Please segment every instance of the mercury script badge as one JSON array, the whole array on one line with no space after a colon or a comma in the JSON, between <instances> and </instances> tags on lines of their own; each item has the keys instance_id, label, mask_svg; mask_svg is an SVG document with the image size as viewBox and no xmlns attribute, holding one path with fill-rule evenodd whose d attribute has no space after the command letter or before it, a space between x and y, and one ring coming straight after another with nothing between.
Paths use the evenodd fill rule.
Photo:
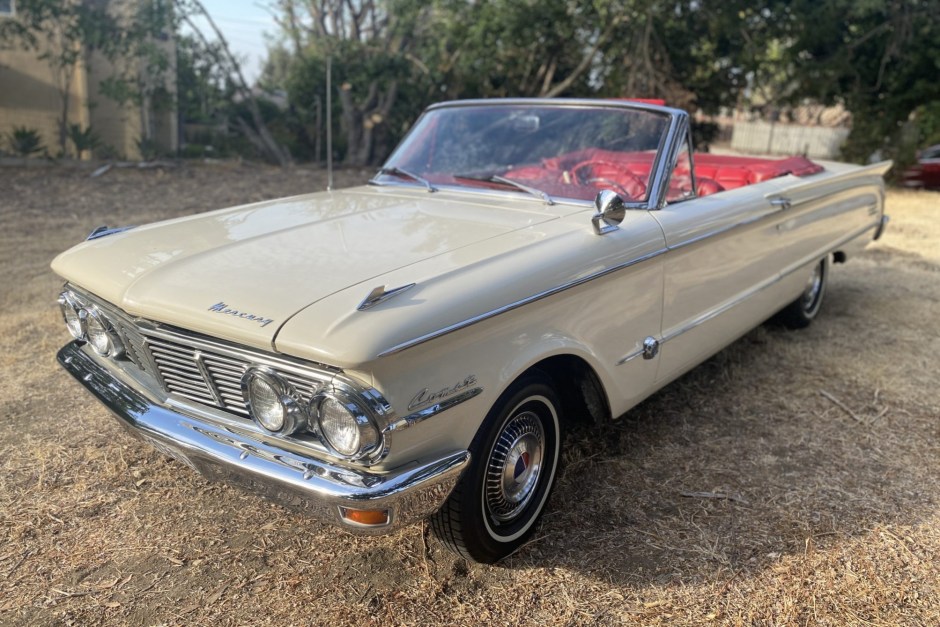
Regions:
<instances>
[{"instance_id":1,"label":"mercury script badge","mask_svg":"<svg viewBox=\"0 0 940 627\"><path fill-rule=\"evenodd\" d=\"M428 387L419 391L412 399L408 406L409 411L422 406L432 404L454 395L475 385L477 381L475 375L469 375L462 381L452 386L443 388L435 392L431 392Z\"/></svg>"},{"instance_id":2,"label":"mercury script badge","mask_svg":"<svg viewBox=\"0 0 940 627\"><path fill-rule=\"evenodd\" d=\"M222 301L208 307L208 311L229 315L251 321L258 322L262 328L273 322L273 319L241 311L230 307Z\"/></svg>"}]
</instances>

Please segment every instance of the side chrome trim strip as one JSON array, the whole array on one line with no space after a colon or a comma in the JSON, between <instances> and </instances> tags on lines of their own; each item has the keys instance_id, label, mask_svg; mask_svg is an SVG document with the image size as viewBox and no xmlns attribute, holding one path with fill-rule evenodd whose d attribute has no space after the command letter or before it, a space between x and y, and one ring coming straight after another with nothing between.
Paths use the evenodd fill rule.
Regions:
<instances>
[{"instance_id":1,"label":"side chrome trim strip","mask_svg":"<svg viewBox=\"0 0 940 627\"><path fill-rule=\"evenodd\" d=\"M388 424L383 430L384 433L403 430L475 397L484 391L482 387L477 387L441 401L424 409L415 412Z\"/></svg>"},{"instance_id":2,"label":"side chrome trim strip","mask_svg":"<svg viewBox=\"0 0 940 627\"><path fill-rule=\"evenodd\" d=\"M738 295L738 297L700 315L685 325L662 335L661 344L674 339L713 319L726 312L747 300L754 295L775 284L782 280L786 275L779 274L766 281L753 287Z\"/></svg>"},{"instance_id":3,"label":"side chrome trim strip","mask_svg":"<svg viewBox=\"0 0 940 627\"><path fill-rule=\"evenodd\" d=\"M735 228L761 220L779 211L768 214L705 234L670 247L665 247L634 259L503 306L396 345L379 353L377 359L397 353L531 303L545 298L639 263ZM784 270L779 274L747 291L736 299L698 317L687 325L661 337L660 344L672 339L713 318L730 309L749 297L781 280L819 256L814 254ZM879 222L864 227L840 240L829 248L825 254L829 254L834 250L871 229L877 227ZM617 362L619 366L643 354L641 349L627 355Z\"/></svg>"},{"instance_id":4,"label":"side chrome trim strip","mask_svg":"<svg viewBox=\"0 0 940 627\"><path fill-rule=\"evenodd\" d=\"M776 216L781 212L789 208L774 205L773 208L766 213L743 220L694 236L690 238L668 246L669 251L677 250L710 238L721 235L739 228L751 225Z\"/></svg>"},{"instance_id":5,"label":"side chrome trim strip","mask_svg":"<svg viewBox=\"0 0 940 627\"><path fill-rule=\"evenodd\" d=\"M376 357L379 358L394 354L467 327L507 312L578 286L596 279L659 256L667 252L668 248L662 248L625 262L605 269L503 306L483 313L399 344L380 352Z\"/></svg>"},{"instance_id":6,"label":"side chrome trim strip","mask_svg":"<svg viewBox=\"0 0 940 627\"><path fill-rule=\"evenodd\" d=\"M622 365L631 361L644 354L644 348L640 348L635 350L619 360L615 365Z\"/></svg>"},{"instance_id":7,"label":"side chrome trim strip","mask_svg":"<svg viewBox=\"0 0 940 627\"><path fill-rule=\"evenodd\" d=\"M738 228L752 225L771 218L778 217L781 212L798 209L819 199L815 198L808 198L795 202L776 193L765 195L769 208L766 213L748 218L692 237L667 246L670 251L679 249L699 242L706 239L726 233ZM656 212L651 211L651 215L655 218ZM841 241L837 246L845 243Z\"/></svg>"},{"instance_id":8,"label":"side chrome trim strip","mask_svg":"<svg viewBox=\"0 0 940 627\"><path fill-rule=\"evenodd\" d=\"M684 334L734 308L756 294L774 285L819 258L819 254L814 254L786 268L766 281L751 288L730 301L698 316L690 322L663 335L658 340L659 346ZM848 242L862 235L873 228L881 228L883 224L880 220L879 222L865 227L843 238L830 248L829 254ZM616 362L617 367L646 354L645 346L631 352ZM645 341L656 340L656 338L652 336Z\"/></svg>"},{"instance_id":9,"label":"side chrome trim strip","mask_svg":"<svg viewBox=\"0 0 940 627\"><path fill-rule=\"evenodd\" d=\"M615 364L618 366L627 363L640 356L647 360L654 359L658 354L661 343L661 341L652 336L649 336L644 339L641 347L622 358Z\"/></svg>"},{"instance_id":10,"label":"side chrome trim strip","mask_svg":"<svg viewBox=\"0 0 940 627\"><path fill-rule=\"evenodd\" d=\"M671 245L668 247L670 251L677 250L713 237L721 235L739 228L754 224L777 214L780 210L776 210L768 213L753 217L710 231L695 236Z\"/></svg>"},{"instance_id":11,"label":"side chrome trim strip","mask_svg":"<svg viewBox=\"0 0 940 627\"><path fill-rule=\"evenodd\" d=\"M812 254L786 268L766 281L756 285L740 294L735 299L702 314L686 324L667 333L663 334L660 344L672 340L728 311L761 291L768 288L784 279L807 265L820 258L820 254ZM878 223L867 226L844 237L822 254L830 254L844 244L862 235L867 231L876 227Z\"/></svg>"}]
</instances>

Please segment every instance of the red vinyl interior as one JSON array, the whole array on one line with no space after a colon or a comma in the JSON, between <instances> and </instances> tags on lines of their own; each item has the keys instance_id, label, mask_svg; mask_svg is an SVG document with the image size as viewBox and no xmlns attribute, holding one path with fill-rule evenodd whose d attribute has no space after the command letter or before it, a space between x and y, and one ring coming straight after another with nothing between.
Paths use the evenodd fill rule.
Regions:
<instances>
[{"instance_id":1,"label":"red vinyl interior","mask_svg":"<svg viewBox=\"0 0 940 627\"><path fill-rule=\"evenodd\" d=\"M523 166L509 170L504 176L523 182L529 182L552 194L574 186L593 188L612 188L634 200L645 200L654 154L647 152L620 152L591 148L544 160L540 164ZM699 197L760 182L789 174L804 176L822 171L822 167L803 157L772 159L716 155L703 153L694 155L695 173ZM686 190L691 184L687 172L680 167L676 170L671 181L670 195Z\"/></svg>"}]
</instances>

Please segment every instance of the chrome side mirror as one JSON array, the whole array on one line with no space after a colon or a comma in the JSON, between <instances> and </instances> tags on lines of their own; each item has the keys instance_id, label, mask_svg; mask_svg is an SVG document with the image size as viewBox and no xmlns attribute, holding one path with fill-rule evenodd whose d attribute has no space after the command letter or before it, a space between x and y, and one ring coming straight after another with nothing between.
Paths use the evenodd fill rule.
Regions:
<instances>
[{"instance_id":1,"label":"chrome side mirror","mask_svg":"<svg viewBox=\"0 0 940 627\"><path fill-rule=\"evenodd\" d=\"M592 217L592 224L597 235L601 235L619 229L618 225L625 219L626 209L623 198L618 194L611 190L606 189L598 192L595 201L596 212Z\"/></svg>"}]
</instances>

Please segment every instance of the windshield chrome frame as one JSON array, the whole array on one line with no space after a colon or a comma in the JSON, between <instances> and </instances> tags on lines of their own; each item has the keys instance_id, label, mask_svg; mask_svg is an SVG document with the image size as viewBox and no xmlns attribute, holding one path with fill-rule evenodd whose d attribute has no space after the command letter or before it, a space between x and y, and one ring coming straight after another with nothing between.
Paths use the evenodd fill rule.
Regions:
<instances>
[{"instance_id":1,"label":"windshield chrome frame","mask_svg":"<svg viewBox=\"0 0 940 627\"><path fill-rule=\"evenodd\" d=\"M646 201L625 203L626 209L647 210L658 210L665 206L665 198L669 179L677 157L681 139L690 127L688 113L682 110L658 105L629 101L594 99L545 98L508 98L503 99L479 99L448 101L429 106L414 123L399 143L399 147L408 139L418 126L420 121L429 113L440 109L487 106L551 106L573 108L606 108L640 110L666 115L669 120L651 169ZM438 190L458 191L476 193L495 193L501 195L511 194L518 196L515 192L505 192L501 190L478 190L467 186L443 184L435 184ZM374 176L368 183L374 185L426 189L415 181L378 182ZM551 196L555 202L593 208L595 201L569 197ZM534 197L527 197L534 202L544 202ZM386 162L381 167L389 167Z\"/></svg>"},{"instance_id":2,"label":"windshield chrome frame","mask_svg":"<svg viewBox=\"0 0 940 627\"><path fill-rule=\"evenodd\" d=\"M692 179L694 196L682 199L682 201L690 200L697 197L697 183L694 171L694 147L692 142L690 121L687 113L680 111L683 115L675 117L666 134L665 144L667 149L661 151L661 160L654 170L656 177L650 184L654 189L656 197L656 203L649 202L649 209L656 210L664 208L667 204L666 198L668 191L669 181L676 166L684 139L688 138L691 168L690 175ZM650 192L649 197L651 201L654 193Z\"/></svg>"}]
</instances>

